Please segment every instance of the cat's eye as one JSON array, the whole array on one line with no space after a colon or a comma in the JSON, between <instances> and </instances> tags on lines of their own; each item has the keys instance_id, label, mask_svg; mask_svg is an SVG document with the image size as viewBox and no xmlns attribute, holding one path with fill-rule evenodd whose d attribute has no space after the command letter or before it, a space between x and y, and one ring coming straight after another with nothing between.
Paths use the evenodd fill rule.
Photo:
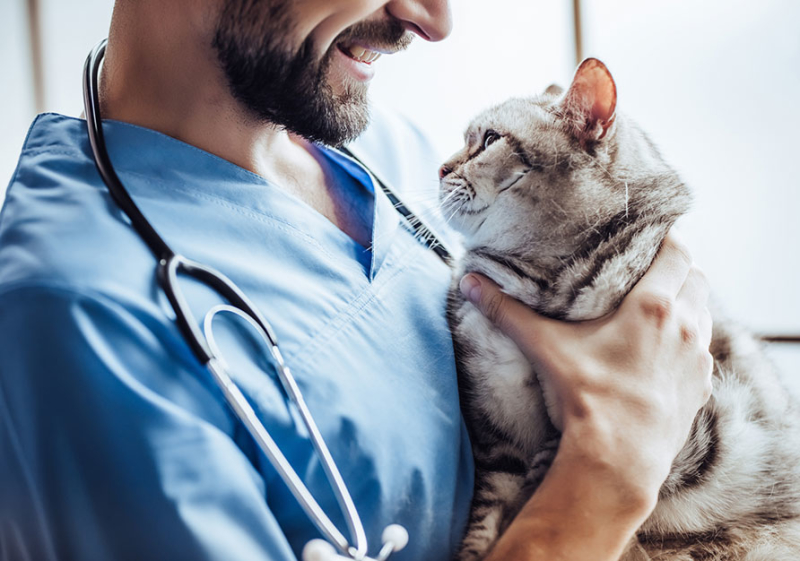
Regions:
<instances>
[{"instance_id":1,"label":"cat's eye","mask_svg":"<svg viewBox=\"0 0 800 561\"><path fill-rule=\"evenodd\" d=\"M483 146L485 150L489 146L497 140L501 138L501 135L497 132L490 129L485 132L484 137L484 142Z\"/></svg>"}]
</instances>

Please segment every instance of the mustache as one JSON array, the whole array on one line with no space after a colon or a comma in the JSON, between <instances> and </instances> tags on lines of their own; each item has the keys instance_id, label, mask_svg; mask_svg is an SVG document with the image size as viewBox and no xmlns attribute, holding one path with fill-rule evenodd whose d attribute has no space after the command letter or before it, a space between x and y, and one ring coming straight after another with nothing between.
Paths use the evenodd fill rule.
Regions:
<instances>
[{"instance_id":1,"label":"mustache","mask_svg":"<svg viewBox=\"0 0 800 561\"><path fill-rule=\"evenodd\" d=\"M387 21L365 21L359 22L347 28L334 40L334 44L353 41L359 41L381 50L392 51L398 51L406 49L413 42L414 34L406 29L401 22L395 19Z\"/></svg>"}]
</instances>

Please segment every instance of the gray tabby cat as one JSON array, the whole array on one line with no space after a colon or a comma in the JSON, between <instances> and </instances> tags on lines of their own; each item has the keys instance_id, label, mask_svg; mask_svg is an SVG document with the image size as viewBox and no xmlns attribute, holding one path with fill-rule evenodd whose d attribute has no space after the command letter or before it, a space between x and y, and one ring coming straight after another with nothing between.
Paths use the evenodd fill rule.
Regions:
<instances>
[{"instance_id":1,"label":"gray tabby cat","mask_svg":"<svg viewBox=\"0 0 800 561\"><path fill-rule=\"evenodd\" d=\"M467 533L457 560L482 559L539 484L557 450L559 434L551 422L535 372L520 351L461 296L456 283L466 271L477 271L497 281L507 292L543 315L573 321L597 318L614 309L650 265L671 225L689 208L690 192L640 129L624 115L616 113L616 85L602 62L589 58L581 64L567 93L551 86L544 95L530 99L512 99L478 116L467 129L466 146L440 169L442 209L465 238L465 253L457 265L449 301L449 315L457 354L463 410L471 433L476 465L475 495ZM715 360L713 397L697 416L690 436L661 490L657 506L621 559L788 561L800 561L800 413L750 335L716 319L711 350Z\"/></svg>"}]
</instances>

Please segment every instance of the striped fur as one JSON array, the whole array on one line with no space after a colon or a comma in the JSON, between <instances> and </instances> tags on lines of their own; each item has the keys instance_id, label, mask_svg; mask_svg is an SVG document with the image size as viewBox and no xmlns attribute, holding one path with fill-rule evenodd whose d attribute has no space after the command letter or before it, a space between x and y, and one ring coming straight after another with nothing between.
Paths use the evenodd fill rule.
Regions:
<instances>
[{"instance_id":1,"label":"striped fur","mask_svg":"<svg viewBox=\"0 0 800 561\"><path fill-rule=\"evenodd\" d=\"M650 265L668 230L689 207L690 192L639 128L622 114L614 114L606 125L581 121L565 93L550 91L533 99L513 99L480 115L468 128L465 147L443 166L441 188L442 210L464 237L465 251L455 271L448 307L458 363L462 406L472 439L476 466L475 496L469 526L457 559L462 561L482 559L538 485L554 457L559 436L548 414L548 401L531 366L518 349L461 296L456 281L468 270L491 276L507 292L546 316L574 321L597 318L614 309ZM658 505L626 552L622 560L709 561L800 560L800 413L752 336L716 316L712 347L715 362L713 399L698 413L691 435L662 488Z\"/></svg>"}]
</instances>

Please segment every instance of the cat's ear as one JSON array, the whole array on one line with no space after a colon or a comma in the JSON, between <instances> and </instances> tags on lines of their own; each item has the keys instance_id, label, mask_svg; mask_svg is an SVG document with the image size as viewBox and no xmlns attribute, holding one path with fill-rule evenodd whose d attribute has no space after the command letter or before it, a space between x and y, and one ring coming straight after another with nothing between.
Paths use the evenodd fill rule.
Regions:
<instances>
[{"instance_id":1,"label":"cat's ear","mask_svg":"<svg viewBox=\"0 0 800 561\"><path fill-rule=\"evenodd\" d=\"M616 86L612 77L606 66L599 60L592 58L588 58L581 63L576 72L569 90L559 102L559 109L566 118L572 132L585 147L605 137L614 121L617 97Z\"/></svg>"}]
</instances>

